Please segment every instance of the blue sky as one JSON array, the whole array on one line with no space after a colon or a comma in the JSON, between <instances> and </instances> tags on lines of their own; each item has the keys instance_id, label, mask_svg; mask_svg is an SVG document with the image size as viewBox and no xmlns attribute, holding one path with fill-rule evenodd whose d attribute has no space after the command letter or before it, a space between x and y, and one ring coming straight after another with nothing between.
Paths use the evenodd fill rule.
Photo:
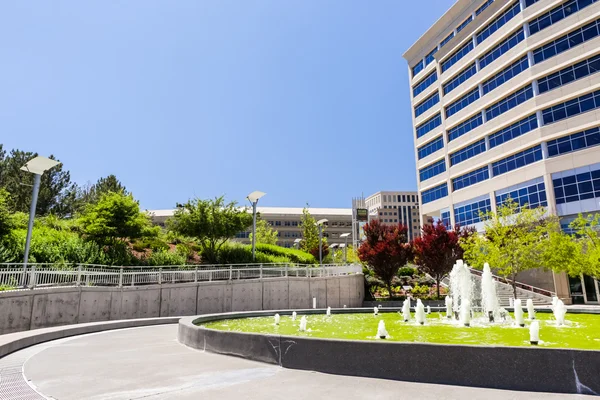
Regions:
<instances>
[{"instance_id":1,"label":"blue sky","mask_svg":"<svg viewBox=\"0 0 600 400\"><path fill-rule=\"evenodd\" d=\"M350 207L351 197L383 190L416 190L416 184L407 72L402 53L453 4L453 0L375 0L313 0L75 1L42 2L14 1L0 4L0 142L6 147L56 155L80 185L114 172L146 209L169 208L194 196L204 198L222 195L241 202L253 189L267 192L260 205L281 206Z\"/></svg>"}]
</instances>

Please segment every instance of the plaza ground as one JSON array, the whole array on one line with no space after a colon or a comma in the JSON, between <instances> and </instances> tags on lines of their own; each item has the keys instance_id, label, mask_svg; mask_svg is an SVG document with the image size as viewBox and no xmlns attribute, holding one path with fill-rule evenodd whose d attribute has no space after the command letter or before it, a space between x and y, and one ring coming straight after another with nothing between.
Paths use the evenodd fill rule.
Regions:
<instances>
[{"instance_id":1,"label":"plaza ground","mask_svg":"<svg viewBox=\"0 0 600 400\"><path fill-rule=\"evenodd\" d=\"M177 325L158 326L117 330L68 338L31 347L9 355L0 361L0 368L13 368L23 372L30 385L46 397L60 400L83 399L97 400L130 399L178 399L217 398L221 400L236 399L370 399L525 399L584 399L588 396L522 392L416 383L331 375L313 372L284 369L277 366L193 350L182 345L176 340ZM468 366L452 366L447 368L461 367L468 375ZM403 365L399 358L397 368L411 368ZM42 398L31 395L26 399Z\"/></svg>"}]
</instances>

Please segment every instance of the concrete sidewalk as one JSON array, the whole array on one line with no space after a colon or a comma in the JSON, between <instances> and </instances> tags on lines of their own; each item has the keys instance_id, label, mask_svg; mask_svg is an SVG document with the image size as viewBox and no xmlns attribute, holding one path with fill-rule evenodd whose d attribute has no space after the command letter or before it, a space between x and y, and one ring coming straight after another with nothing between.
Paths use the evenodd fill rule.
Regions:
<instances>
[{"instance_id":1,"label":"concrete sidewalk","mask_svg":"<svg viewBox=\"0 0 600 400\"><path fill-rule=\"evenodd\" d=\"M237 358L196 351L179 344L176 339L177 325L165 325L152 327L127 329L87 335L61 341L52 346L45 345L36 352L34 348L27 349L34 353L24 364L24 374L42 394L59 400L100 399L180 399L217 398L221 400L236 399L348 399L468 399L576 399L589 397L571 395L519 392L452 386L425 384L333 375L287 369ZM402 360L398 360L398 368L411 368L402 364ZM464 368L468 374L468 366L447 366L451 368ZM7 357L19 357L19 351ZM443 353L439 357L443 363Z\"/></svg>"}]
</instances>

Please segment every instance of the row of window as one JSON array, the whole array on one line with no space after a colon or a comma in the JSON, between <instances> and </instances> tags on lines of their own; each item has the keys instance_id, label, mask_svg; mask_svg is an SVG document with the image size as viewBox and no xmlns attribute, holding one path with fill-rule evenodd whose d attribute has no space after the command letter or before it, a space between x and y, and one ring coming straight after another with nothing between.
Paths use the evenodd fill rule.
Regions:
<instances>
[{"instance_id":1,"label":"row of window","mask_svg":"<svg viewBox=\"0 0 600 400\"><path fill-rule=\"evenodd\" d=\"M480 168L460 176L456 178L452 179L452 184L453 192L467 187L490 178L489 173L489 169L487 165Z\"/></svg>"},{"instance_id":2,"label":"row of window","mask_svg":"<svg viewBox=\"0 0 600 400\"><path fill-rule=\"evenodd\" d=\"M591 147L600 145L600 128L597 127L553 140L547 142L548 152L549 157L552 157L561 155Z\"/></svg>"},{"instance_id":3,"label":"row of window","mask_svg":"<svg viewBox=\"0 0 600 400\"><path fill-rule=\"evenodd\" d=\"M600 19L599 19L573 31L557 39L534 50L533 51L534 60L536 64L568 50L580 44L590 40L596 37L600 34Z\"/></svg>"},{"instance_id":4,"label":"row of window","mask_svg":"<svg viewBox=\"0 0 600 400\"><path fill-rule=\"evenodd\" d=\"M473 43L474 42L470 41L464 45L457 50L445 61L441 65L441 69L442 73L447 70L455 64L467 54L474 49Z\"/></svg>"},{"instance_id":5,"label":"row of window","mask_svg":"<svg viewBox=\"0 0 600 400\"><path fill-rule=\"evenodd\" d=\"M475 88L447 106L445 108L446 119L455 114L475 101L480 98L479 88Z\"/></svg>"},{"instance_id":6,"label":"row of window","mask_svg":"<svg viewBox=\"0 0 600 400\"><path fill-rule=\"evenodd\" d=\"M593 74L600 70L600 55L596 55L583 61L565 68L557 72L542 78L538 79L539 94L544 93L577 80Z\"/></svg>"},{"instance_id":7,"label":"row of window","mask_svg":"<svg viewBox=\"0 0 600 400\"><path fill-rule=\"evenodd\" d=\"M490 149L522 135L537 128L538 126L537 118L535 114L532 115L521 120L489 136L489 145Z\"/></svg>"},{"instance_id":8,"label":"row of window","mask_svg":"<svg viewBox=\"0 0 600 400\"><path fill-rule=\"evenodd\" d=\"M596 109L600 106L600 90L599 90L559 104L546 109L542 111L542 115L544 124L549 124L568 118L575 116L582 113Z\"/></svg>"},{"instance_id":9,"label":"row of window","mask_svg":"<svg viewBox=\"0 0 600 400\"><path fill-rule=\"evenodd\" d=\"M529 68L529 64L527 56L523 56L523 57L501 71L492 77L487 80L482 84L483 94L484 95L490 92Z\"/></svg>"},{"instance_id":10,"label":"row of window","mask_svg":"<svg viewBox=\"0 0 600 400\"><path fill-rule=\"evenodd\" d=\"M458 33L464 29L473 19L472 16L470 16L465 20L456 28L456 32Z\"/></svg>"},{"instance_id":11,"label":"row of window","mask_svg":"<svg viewBox=\"0 0 600 400\"><path fill-rule=\"evenodd\" d=\"M476 34L476 43L479 45L486 39L503 26L509 21L517 15L521 10L519 0L517 0L510 8L492 21L483 28L480 32Z\"/></svg>"},{"instance_id":12,"label":"row of window","mask_svg":"<svg viewBox=\"0 0 600 400\"><path fill-rule=\"evenodd\" d=\"M441 125L442 121L441 120L441 116L440 112L429 119L418 126L417 125L416 132L417 138L419 138L425 135L429 132Z\"/></svg>"},{"instance_id":13,"label":"row of window","mask_svg":"<svg viewBox=\"0 0 600 400\"><path fill-rule=\"evenodd\" d=\"M450 155L450 166L453 166L459 163L475 156L481 153L486 151L485 139L482 139Z\"/></svg>"},{"instance_id":14,"label":"row of window","mask_svg":"<svg viewBox=\"0 0 600 400\"><path fill-rule=\"evenodd\" d=\"M501 100L489 107L485 109L486 120L489 121L532 98L533 96L533 89L531 85L529 85L515 92Z\"/></svg>"},{"instance_id":15,"label":"row of window","mask_svg":"<svg viewBox=\"0 0 600 400\"><path fill-rule=\"evenodd\" d=\"M462 72L451 80L447 82L447 83L443 85L443 92L445 96L461 84L472 76L477 72L476 65L477 64L473 63Z\"/></svg>"},{"instance_id":16,"label":"row of window","mask_svg":"<svg viewBox=\"0 0 600 400\"><path fill-rule=\"evenodd\" d=\"M529 208L546 207L548 205L545 187L542 177L538 179L522 184L515 188L496 193L496 203L499 208L506 203L509 198L518 205L516 212L520 212L522 207L527 204Z\"/></svg>"},{"instance_id":17,"label":"row of window","mask_svg":"<svg viewBox=\"0 0 600 400\"><path fill-rule=\"evenodd\" d=\"M430 96L414 107L415 118L419 116L428 110L436 104L439 103L440 97L439 99L439 94L440 93L436 92Z\"/></svg>"},{"instance_id":18,"label":"row of window","mask_svg":"<svg viewBox=\"0 0 600 400\"><path fill-rule=\"evenodd\" d=\"M439 136L438 138L418 148L418 159L421 159L443 148L444 146L443 136Z\"/></svg>"},{"instance_id":19,"label":"row of window","mask_svg":"<svg viewBox=\"0 0 600 400\"><path fill-rule=\"evenodd\" d=\"M463 135L479 126L483 124L483 118L481 113L479 113L458 125L448 130L448 140L449 142Z\"/></svg>"},{"instance_id":20,"label":"row of window","mask_svg":"<svg viewBox=\"0 0 600 400\"><path fill-rule=\"evenodd\" d=\"M446 182L442 184L437 186L430 189L424 190L421 194L422 204L426 204L441 198L448 196L448 187Z\"/></svg>"},{"instance_id":21,"label":"row of window","mask_svg":"<svg viewBox=\"0 0 600 400\"><path fill-rule=\"evenodd\" d=\"M537 18L529 22L529 30L531 35L536 33L567 17L596 2L598 0L570 0L541 15Z\"/></svg>"},{"instance_id":22,"label":"row of window","mask_svg":"<svg viewBox=\"0 0 600 400\"><path fill-rule=\"evenodd\" d=\"M455 220L456 224L462 226L466 226L471 225L477 223L481 221L481 215L491 211L491 202L488 196L488 198L471 203L459 206L454 208Z\"/></svg>"},{"instance_id":23,"label":"row of window","mask_svg":"<svg viewBox=\"0 0 600 400\"><path fill-rule=\"evenodd\" d=\"M426 77L418 84L414 86L413 91L413 97L415 97L422 92L437 80L437 75L436 71L434 71Z\"/></svg>"},{"instance_id":24,"label":"row of window","mask_svg":"<svg viewBox=\"0 0 600 400\"><path fill-rule=\"evenodd\" d=\"M560 204L594 198L600 198L600 169L598 169L576 174L560 178L553 179L554 191L557 204Z\"/></svg>"},{"instance_id":25,"label":"row of window","mask_svg":"<svg viewBox=\"0 0 600 400\"><path fill-rule=\"evenodd\" d=\"M492 171L494 177L511 171L532 163L539 161L543 159L541 144L517 153L496 162L492 163Z\"/></svg>"},{"instance_id":26,"label":"row of window","mask_svg":"<svg viewBox=\"0 0 600 400\"><path fill-rule=\"evenodd\" d=\"M426 167L419 170L419 177L421 182L422 182L446 171L446 167L444 159L439 161Z\"/></svg>"},{"instance_id":27,"label":"row of window","mask_svg":"<svg viewBox=\"0 0 600 400\"><path fill-rule=\"evenodd\" d=\"M495 0L487 0L486 2L477 9L475 13L476 15L477 16L491 5L494 1Z\"/></svg>"}]
</instances>

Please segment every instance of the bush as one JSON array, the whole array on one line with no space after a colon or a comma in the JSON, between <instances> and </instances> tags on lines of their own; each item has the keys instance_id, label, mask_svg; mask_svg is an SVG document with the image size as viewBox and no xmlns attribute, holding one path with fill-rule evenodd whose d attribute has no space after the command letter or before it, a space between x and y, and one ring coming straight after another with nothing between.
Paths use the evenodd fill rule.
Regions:
<instances>
[{"instance_id":1,"label":"bush","mask_svg":"<svg viewBox=\"0 0 600 400\"><path fill-rule=\"evenodd\" d=\"M258 250L258 245L257 247L256 256L254 262L252 259L252 246L234 242L226 242L221 248L218 255L218 262L221 264L239 264L260 263L266 264L271 263L289 263L293 262L289 258L280 255L268 254Z\"/></svg>"},{"instance_id":2,"label":"bush","mask_svg":"<svg viewBox=\"0 0 600 400\"><path fill-rule=\"evenodd\" d=\"M402 267L404 268L400 268L397 274L397 276L402 277L411 277L417 274L417 269L413 267Z\"/></svg>"},{"instance_id":3,"label":"bush","mask_svg":"<svg viewBox=\"0 0 600 400\"><path fill-rule=\"evenodd\" d=\"M305 264L316 264L317 262L316 258L312 255L303 251L295 249L287 248L279 246L259 243L256 246L256 250L262 253L269 254L275 256L284 257L294 263Z\"/></svg>"},{"instance_id":4,"label":"bush","mask_svg":"<svg viewBox=\"0 0 600 400\"><path fill-rule=\"evenodd\" d=\"M187 259L186 257L176 252L171 252L164 250L160 250L156 251L153 251L147 260L148 265L153 266L183 265L186 263Z\"/></svg>"}]
</instances>

